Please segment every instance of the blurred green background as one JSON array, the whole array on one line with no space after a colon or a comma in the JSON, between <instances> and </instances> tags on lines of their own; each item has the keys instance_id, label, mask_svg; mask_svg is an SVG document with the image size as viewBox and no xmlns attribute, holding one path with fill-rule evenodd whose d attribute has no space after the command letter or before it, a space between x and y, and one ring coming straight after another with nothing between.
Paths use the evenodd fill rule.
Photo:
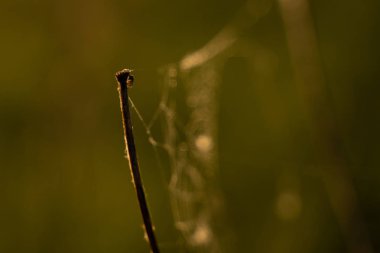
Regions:
<instances>
[{"instance_id":1,"label":"blurred green background","mask_svg":"<svg viewBox=\"0 0 380 253\"><path fill-rule=\"evenodd\" d=\"M118 97L114 73L125 67L135 69L136 87L129 93L145 118L150 119L158 105L161 92L159 67L178 61L185 55L203 46L228 23L247 2L242 0L174 1L69 0L65 1L29 0L0 1L0 252L8 253L19 252L149 252L144 240L141 219L124 152ZM319 62L324 78L321 94L303 96L299 89L308 85L301 65L294 61L294 50L289 50L289 36L278 2L272 2L258 20L239 35L245 46L249 45L253 53L233 55L222 62L221 81L218 90L218 122L219 172L215 180L223 196L223 252L266 252L275 253L298 252L380 252L380 116L379 83L380 49L380 2L376 0L352 1L311 0L309 5ZM138 153L148 199L162 252L188 252L177 245L179 235L174 226L168 195L168 168L160 168L142 125L133 113ZM308 37L301 32L299 38ZM286 4L293 0L282 0Z\"/></svg>"}]
</instances>

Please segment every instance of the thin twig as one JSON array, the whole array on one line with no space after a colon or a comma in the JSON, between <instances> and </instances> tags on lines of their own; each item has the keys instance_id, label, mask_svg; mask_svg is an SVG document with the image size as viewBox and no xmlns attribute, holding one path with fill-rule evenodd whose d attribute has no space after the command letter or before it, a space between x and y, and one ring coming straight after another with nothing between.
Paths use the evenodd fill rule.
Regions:
<instances>
[{"instance_id":1,"label":"thin twig","mask_svg":"<svg viewBox=\"0 0 380 253\"><path fill-rule=\"evenodd\" d=\"M136 150L133 133L132 127L132 123L130 113L128 99L128 87L131 87L133 82L133 78L129 69L125 69L116 73L116 78L119 84L118 88L120 99L120 103L122 115L122 119L124 131L124 137L126 149L126 153L128 158L132 176L133 182L135 187L140 208L142 216L144 223L145 231L149 241L150 247L153 253L159 253L159 250L155 235L144 191L141 177L139 167Z\"/></svg>"}]
</instances>

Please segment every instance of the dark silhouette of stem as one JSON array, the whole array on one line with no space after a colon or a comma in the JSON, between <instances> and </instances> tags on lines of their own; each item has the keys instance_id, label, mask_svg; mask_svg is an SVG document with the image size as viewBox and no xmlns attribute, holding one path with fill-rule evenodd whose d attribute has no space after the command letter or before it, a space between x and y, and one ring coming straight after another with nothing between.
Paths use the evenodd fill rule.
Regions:
<instances>
[{"instance_id":1,"label":"dark silhouette of stem","mask_svg":"<svg viewBox=\"0 0 380 253\"><path fill-rule=\"evenodd\" d=\"M159 250L154 231L145 195L142 181L140 173L136 150L133 133L132 127L132 123L130 113L128 99L128 87L132 86L133 78L130 70L126 69L116 73L116 78L119 85L118 89L120 98L120 102L124 132L124 137L126 148L126 153L128 158L132 176L133 182L135 187L140 208L144 224L145 230L147 236L149 241L150 247L153 253L159 253Z\"/></svg>"}]
</instances>

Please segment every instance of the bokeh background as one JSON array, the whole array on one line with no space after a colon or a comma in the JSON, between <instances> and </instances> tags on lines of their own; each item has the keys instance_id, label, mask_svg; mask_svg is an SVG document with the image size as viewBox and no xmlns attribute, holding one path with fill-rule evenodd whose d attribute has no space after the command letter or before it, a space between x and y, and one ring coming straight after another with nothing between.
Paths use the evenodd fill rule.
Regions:
<instances>
[{"instance_id":1,"label":"bokeh background","mask_svg":"<svg viewBox=\"0 0 380 253\"><path fill-rule=\"evenodd\" d=\"M118 97L114 73L125 67L135 69L136 85L130 95L143 116L149 119L158 107L162 90L159 69L167 64L180 61L185 55L202 47L249 5L253 21L240 30L234 53L221 60L220 82L217 91L219 169L214 183L220 190L223 201L220 223L221 252L306 253L350 252L355 253L380 252L380 116L379 112L380 20L379 16L380 2L376 0L352 1L302 0L260 1L226 0L189 1L45 0L0 0L0 252L8 253L109 252L149 252L144 238L141 219L124 152ZM181 237L174 225L168 191L169 168L159 166L142 124L134 114L136 140L145 187L162 252L192 252L178 243ZM154 135L161 138L159 130Z\"/></svg>"}]
</instances>

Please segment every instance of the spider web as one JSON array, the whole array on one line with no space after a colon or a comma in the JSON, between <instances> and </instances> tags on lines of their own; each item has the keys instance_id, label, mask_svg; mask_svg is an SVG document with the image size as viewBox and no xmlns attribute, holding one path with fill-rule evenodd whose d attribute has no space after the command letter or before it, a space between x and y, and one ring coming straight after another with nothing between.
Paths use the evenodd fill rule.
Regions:
<instances>
[{"instance_id":1,"label":"spider web","mask_svg":"<svg viewBox=\"0 0 380 253\"><path fill-rule=\"evenodd\" d=\"M216 121L217 111L216 90L219 79L215 64L209 63L189 72L181 72L177 65L170 65L161 69L163 89L163 93L156 111L149 122L145 121L143 117L131 99L130 102L147 133L149 141L154 148L160 165L162 162L157 151L158 148L165 150L169 159L170 175L168 186L175 226L182 236L185 249L191 252L220 252L220 245L215 227L217 223L218 211L221 201L219 191L216 186L215 175L217 168L217 147L216 143L217 127ZM161 121L163 140L158 142L150 130ZM178 102L178 93L185 94L185 101Z\"/></svg>"},{"instance_id":2,"label":"spider web","mask_svg":"<svg viewBox=\"0 0 380 253\"><path fill-rule=\"evenodd\" d=\"M145 128L149 141L155 149L156 157L160 160L157 148L164 149L169 159L170 175L168 186L173 216L176 228L182 236L186 252L199 252L216 253L223 252L222 239L221 211L223 203L217 181L218 159L217 139L218 127L218 102L217 93L222 74L222 70L228 56L235 53L231 49L244 31L251 27L270 7L270 1L261 1L259 5L254 1L249 1L238 11L234 19L229 23L213 38L200 49L182 58L178 63L165 66L158 70L162 78L162 95L156 111L149 122L145 121L131 99L131 104ZM151 130L161 121L162 141L157 141Z\"/></svg>"}]
</instances>

